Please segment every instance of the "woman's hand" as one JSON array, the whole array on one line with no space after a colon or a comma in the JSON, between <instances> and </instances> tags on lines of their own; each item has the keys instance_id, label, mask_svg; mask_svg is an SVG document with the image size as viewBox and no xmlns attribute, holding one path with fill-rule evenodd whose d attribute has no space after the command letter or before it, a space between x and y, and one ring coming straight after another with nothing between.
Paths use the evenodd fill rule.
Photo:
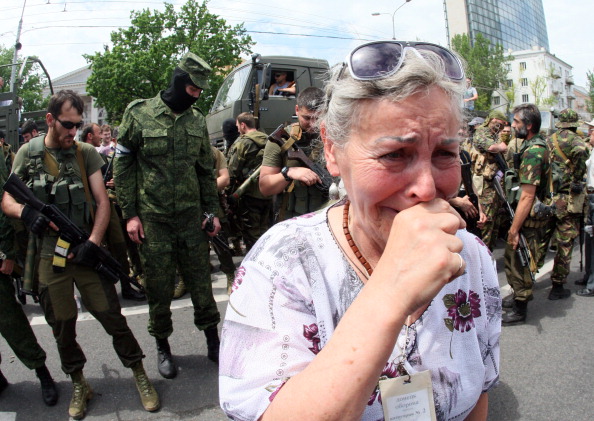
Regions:
<instances>
[{"instance_id":1,"label":"woman's hand","mask_svg":"<svg viewBox=\"0 0 594 421\"><path fill-rule=\"evenodd\" d=\"M464 273L465 263L458 253L462 250L463 242L455 236L457 230L465 227L465 222L455 210L443 199L435 199L414 206L399 213L394 219L389 238L384 251L368 283L380 283L387 294L393 294L393 298L407 307L410 314L423 307L439 292L444 285Z\"/></svg>"}]
</instances>

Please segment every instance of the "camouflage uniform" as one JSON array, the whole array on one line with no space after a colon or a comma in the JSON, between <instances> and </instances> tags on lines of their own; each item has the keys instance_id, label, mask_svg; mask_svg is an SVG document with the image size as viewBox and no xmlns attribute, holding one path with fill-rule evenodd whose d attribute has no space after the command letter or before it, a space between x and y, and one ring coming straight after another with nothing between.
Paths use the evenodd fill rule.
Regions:
<instances>
[{"instance_id":1,"label":"camouflage uniform","mask_svg":"<svg viewBox=\"0 0 594 421\"><path fill-rule=\"evenodd\" d=\"M215 181L213 175L213 158L204 117L200 110L191 106L179 114L174 113L158 95L153 98L134 101L127 107L120 126L114 171L114 176L118 191L118 198L125 220L138 216L142 223L145 235L140 251L146 282L145 288L149 306L148 332L158 339L167 339L173 331L170 307L173 293L176 267L180 270L182 278L191 294L194 311L194 323L201 330L216 326L221 319L213 295L210 276L208 239L201 227L203 212L218 214L218 200Z\"/></svg>"},{"instance_id":2,"label":"camouflage uniform","mask_svg":"<svg viewBox=\"0 0 594 421\"><path fill-rule=\"evenodd\" d=\"M477 184L477 194L483 211L487 218L486 222L481 230L484 243L492 250L496 244L499 226L498 214L503 202L499 197L493 185L495 181L495 176L499 169L493 153L488 152L488 148L493 145L499 143L498 136L491 133L490 128L485 125L477 129L474 135L471 157L473 164L473 171L475 183Z\"/></svg>"},{"instance_id":3,"label":"camouflage uniform","mask_svg":"<svg viewBox=\"0 0 594 421\"><path fill-rule=\"evenodd\" d=\"M292 181L286 188L280 205L278 221L284 220L318 210L324 205L328 198L315 186L308 186L296 181ZM304 133L297 122L285 128L288 134L293 134L298 140L296 144L312 161L325 168L323 144L318 134ZM298 160L288 160L286 153L282 154L279 146L273 142L267 142L265 148L262 166L281 168L284 167L298 167L303 166Z\"/></svg>"},{"instance_id":4,"label":"camouflage uniform","mask_svg":"<svg viewBox=\"0 0 594 421\"><path fill-rule=\"evenodd\" d=\"M240 211L243 223L242 234L248 252L263 233L270 227L270 215L272 208L272 199L263 195L260 191L258 180L254 180L239 199L238 207ZM256 130L242 135L234 144L233 150L229 157L229 171L231 179L231 190L235 190L257 169L261 166L264 153L264 148L267 142L266 134Z\"/></svg>"},{"instance_id":5,"label":"camouflage uniform","mask_svg":"<svg viewBox=\"0 0 594 421\"><path fill-rule=\"evenodd\" d=\"M574 241L579 234L580 219L583 218L585 195L586 195L584 179L588 152L585 142L577 134L566 128L577 127L578 114L571 110L563 110L560 115L557 125L559 129L547 140L551 158L551 165L557 168L553 171L554 177L554 191L553 202L557 206L553 222L549 228L548 237L552 236L557 248L551 279L553 283L562 284L566 282L569 271ZM556 140L558 147L554 145Z\"/></svg>"},{"instance_id":6,"label":"camouflage uniform","mask_svg":"<svg viewBox=\"0 0 594 421\"><path fill-rule=\"evenodd\" d=\"M545 199L550 168L549 153L545 141L539 134L523 142L521 150L521 164L519 170L520 183L533 185L537 186L536 196L541 202ZM515 300L524 302L532 299L532 283L529 267L522 267L516 251L510 245L506 245L504 258L505 262L505 271L508 283L512 287ZM547 225L551 222L547 219L538 219L528 216L524 222L521 232L525 237L532 255L536 261L541 260L546 252L546 248L541 248Z\"/></svg>"},{"instance_id":7,"label":"camouflage uniform","mask_svg":"<svg viewBox=\"0 0 594 421\"><path fill-rule=\"evenodd\" d=\"M0 272L0 333L4 338L15 354L27 368L32 369L40 368L45 365L46 355L38 343L32 329L20 303L16 302L14 284L12 278ZM0 249L7 259L15 260L14 230L9 219L0 210ZM0 194L4 194L2 187L8 175L4 160L0 160Z\"/></svg>"}]
</instances>

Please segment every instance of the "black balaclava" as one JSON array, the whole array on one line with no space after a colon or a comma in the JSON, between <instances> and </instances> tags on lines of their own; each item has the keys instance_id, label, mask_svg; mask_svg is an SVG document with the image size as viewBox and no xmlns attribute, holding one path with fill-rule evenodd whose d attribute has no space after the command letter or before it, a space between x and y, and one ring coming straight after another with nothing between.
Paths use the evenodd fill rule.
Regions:
<instances>
[{"instance_id":1,"label":"black balaclava","mask_svg":"<svg viewBox=\"0 0 594 421\"><path fill-rule=\"evenodd\" d=\"M199 89L192 81L188 73L177 67L174 70L171 82L168 88L161 93L161 98L165 104L175 112L180 113L184 111L194 104L198 99L186 93L186 85L191 85Z\"/></svg>"},{"instance_id":2,"label":"black balaclava","mask_svg":"<svg viewBox=\"0 0 594 421\"><path fill-rule=\"evenodd\" d=\"M227 119L223 122L222 129L223 133L223 137L226 142L226 148L229 148L240 135L236 125L236 119Z\"/></svg>"}]
</instances>

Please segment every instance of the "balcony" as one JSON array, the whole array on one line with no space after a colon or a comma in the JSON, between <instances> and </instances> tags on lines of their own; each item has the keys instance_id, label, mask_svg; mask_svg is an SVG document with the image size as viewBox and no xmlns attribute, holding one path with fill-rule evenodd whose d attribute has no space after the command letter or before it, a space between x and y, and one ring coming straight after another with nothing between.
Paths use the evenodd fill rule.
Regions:
<instances>
[{"instance_id":1,"label":"balcony","mask_svg":"<svg viewBox=\"0 0 594 421\"><path fill-rule=\"evenodd\" d=\"M568 76L565 81L566 85L574 85L575 82L574 81L573 76Z\"/></svg>"},{"instance_id":2,"label":"balcony","mask_svg":"<svg viewBox=\"0 0 594 421\"><path fill-rule=\"evenodd\" d=\"M549 72L549 76L553 79L557 79L561 78L561 74L559 70L555 69L550 69Z\"/></svg>"}]
</instances>

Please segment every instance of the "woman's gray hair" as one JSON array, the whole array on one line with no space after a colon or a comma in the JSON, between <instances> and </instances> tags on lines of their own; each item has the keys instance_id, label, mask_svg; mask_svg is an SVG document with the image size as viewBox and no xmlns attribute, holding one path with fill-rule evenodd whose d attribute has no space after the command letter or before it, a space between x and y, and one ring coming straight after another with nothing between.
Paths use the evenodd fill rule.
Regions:
<instances>
[{"instance_id":1,"label":"woman's gray hair","mask_svg":"<svg viewBox=\"0 0 594 421\"><path fill-rule=\"evenodd\" d=\"M343 147L350 136L352 130L358 123L360 107L369 101L375 101L388 100L394 102L400 102L415 94L423 91L428 92L431 87L435 86L441 88L451 100L451 109L456 119L461 121L462 115L462 95L466 88L464 79L460 81L453 81L446 75L443 61L437 54L426 51L419 51L423 58L408 49L401 68L394 74L386 78L366 81L356 80L351 77L349 70L341 65L334 66L330 71L330 77L325 87L325 92L327 100L318 119L318 124L325 126L326 136L338 146ZM338 79L342 69L342 77Z\"/></svg>"}]
</instances>

